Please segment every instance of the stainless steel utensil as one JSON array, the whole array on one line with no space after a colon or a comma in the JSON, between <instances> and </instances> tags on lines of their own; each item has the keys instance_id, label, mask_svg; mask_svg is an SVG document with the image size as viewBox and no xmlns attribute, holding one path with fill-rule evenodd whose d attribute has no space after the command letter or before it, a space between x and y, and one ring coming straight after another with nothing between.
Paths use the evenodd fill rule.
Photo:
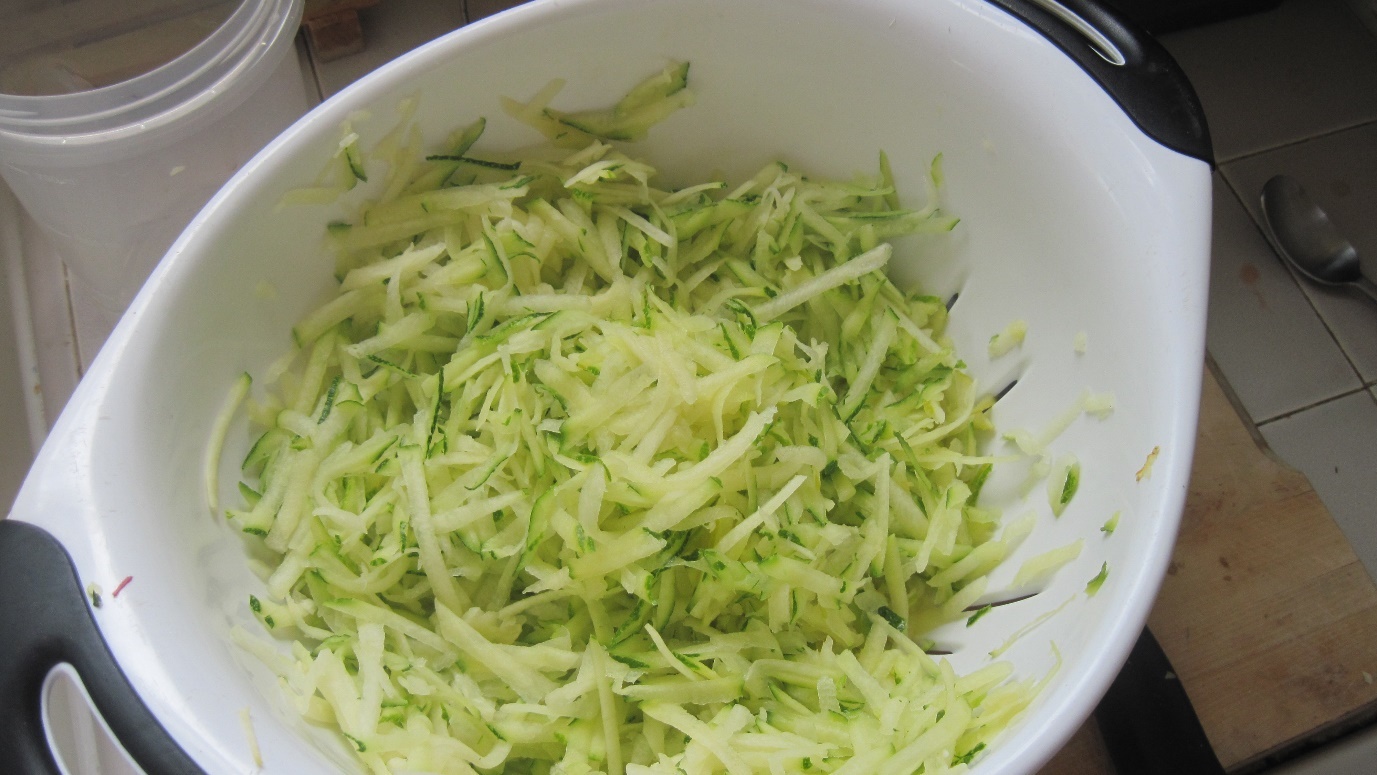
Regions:
<instances>
[{"instance_id":1,"label":"stainless steel utensil","mask_svg":"<svg viewBox=\"0 0 1377 775\"><path fill-rule=\"evenodd\" d=\"M1306 278L1318 284L1356 289L1377 303L1377 285L1363 275L1356 249L1337 229L1323 209L1316 204L1298 182L1286 175L1277 175L1268 180L1261 195L1262 210L1274 247L1282 258Z\"/></svg>"}]
</instances>

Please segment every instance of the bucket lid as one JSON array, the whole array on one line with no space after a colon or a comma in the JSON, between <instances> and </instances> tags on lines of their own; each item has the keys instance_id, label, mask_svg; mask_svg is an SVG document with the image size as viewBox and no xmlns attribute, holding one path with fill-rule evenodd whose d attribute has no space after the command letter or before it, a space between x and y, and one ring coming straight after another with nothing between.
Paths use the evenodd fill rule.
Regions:
<instances>
[{"instance_id":1,"label":"bucket lid","mask_svg":"<svg viewBox=\"0 0 1377 775\"><path fill-rule=\"evenodd\" d=\"M245 86L257 86L289 46L301 17L303 0L242 0L235 8L233 2L223 3L224 21L184 53L152 69L109 84L65 94L0 94L0 144L40 153L39 148L105 144L156 133L161 128L185 123L187 117L213 102L223 102L225 94L246 92ZM216 9L202 7L202 24L214 23Z\"/></svg>"}]
</instances>

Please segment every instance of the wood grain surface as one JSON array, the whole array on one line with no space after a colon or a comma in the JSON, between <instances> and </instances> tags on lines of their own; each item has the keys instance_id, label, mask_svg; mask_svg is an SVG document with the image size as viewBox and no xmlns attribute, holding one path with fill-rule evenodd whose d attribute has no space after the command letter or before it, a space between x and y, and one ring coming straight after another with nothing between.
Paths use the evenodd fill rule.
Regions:
<instances>
[{"instance_id":1,"label":"wood grain surface","mask_svg":"<svg viewBox=\"0 0 1377 775\"><path fill-rule=\"evenodd\" d=\"M1207 370L1189 495L1176 548L1149 624L1183 683L1219 760L1230 772L1245 771L1271 757L1280 757L1372 719L1377 711L1377 589L1304 475L1278 462L1263 447L1213 374ZM1048 775L1100 775L1114 772L1092 718L1042 772Z\"/></svg>"}]
</instances>

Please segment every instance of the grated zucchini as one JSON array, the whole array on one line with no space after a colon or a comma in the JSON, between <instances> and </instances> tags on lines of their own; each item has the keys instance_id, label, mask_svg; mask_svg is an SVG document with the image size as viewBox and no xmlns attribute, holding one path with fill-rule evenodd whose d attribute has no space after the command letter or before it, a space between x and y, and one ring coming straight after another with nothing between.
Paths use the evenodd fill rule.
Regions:
<instances>
[{"instance_id":1,"label":"grated zucchini","mask_svg":"<svg viewBox=\"0 0 1377 775\"><path fill-rule=\"evenodd\" d=\"M641 138L654 122L691 103L686 64L671 65L604 111L561 112L549 107L559 84L507 110L547 134L550 145L511 157L472 156L485 122L461 128L438 154L403 159L402 148L419 151L414 130L390 134L384 194L329 230L341 291L294 328L299 353L263 404L267 425L245 462L244 505L230 519L278 559L252 611L276 637L293 640L292 657L247 644L282 676L284 689L306 717L333 725L369 772L938 773L970 764L1029 702L1037 686L1003 668L962 678L917 645L932 625L959 620L985 589L985 577L1019 542L974 502L995 458L975 454L989 430L989 407L943 334L947 311L938 299L899 291L884 275L894 235L950 230L956 223L935 207L901 210L886 158L875 180L822 181L774 163L734 188L718 180L669 192L654 187L654 169L603 141ZM339 146L353 182L368 179L353 132ZM1068 559L1063 553L1024 570L1038 575ZM1076 488L1062 477L1062 505Z\"/></svg>"}]
</instances>

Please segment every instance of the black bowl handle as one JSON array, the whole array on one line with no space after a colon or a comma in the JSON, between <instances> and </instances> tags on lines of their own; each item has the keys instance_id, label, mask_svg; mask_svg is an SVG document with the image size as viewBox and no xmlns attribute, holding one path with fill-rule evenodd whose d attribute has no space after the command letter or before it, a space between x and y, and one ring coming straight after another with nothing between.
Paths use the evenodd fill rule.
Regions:
<instances>
[{"instance_id":1,"label":"black bowl handle","mask_svg":"<svg viewBox=\"0 0 1377 775\"><path fill-rule=\"evenodd\" d=\"M1185 689L1162 648L1149 630L1144 628L1124 666L1095 710L1095 716L1115 771L1120 775L1225 775Z\"/></svg>"},{"instance_id":2,"label":"black bowl handle","mask_svg":"<svg viewBox=\"0 0 1377 775\"><path fill-rule=\"evenodd\" d=\"M1162 45L1124 16L1091 0L989 0L1027 23L1067 54L1105 90L1145 134L1170 149L1213 164L1213 152L1204 113L1196 93L1180 67Z\"/></svg>"},{"instance_id":3,"label":"black bowl handle","mask_svg":"<svg viewBox=\"0 0 1377 775\"><path fill-rule=\"evenodd\" d=\"M71 664L80 676L94 704L127 752L148 775L198 774L204 771L176 744L143 703L118 666L101 635L71 559L59 542L44 530L28 523L0 519L0 720L0 772L21 775L59 775L59 768L46 742L39 699L47 675L57 664Z\"/></svg>"}]
</instances>

